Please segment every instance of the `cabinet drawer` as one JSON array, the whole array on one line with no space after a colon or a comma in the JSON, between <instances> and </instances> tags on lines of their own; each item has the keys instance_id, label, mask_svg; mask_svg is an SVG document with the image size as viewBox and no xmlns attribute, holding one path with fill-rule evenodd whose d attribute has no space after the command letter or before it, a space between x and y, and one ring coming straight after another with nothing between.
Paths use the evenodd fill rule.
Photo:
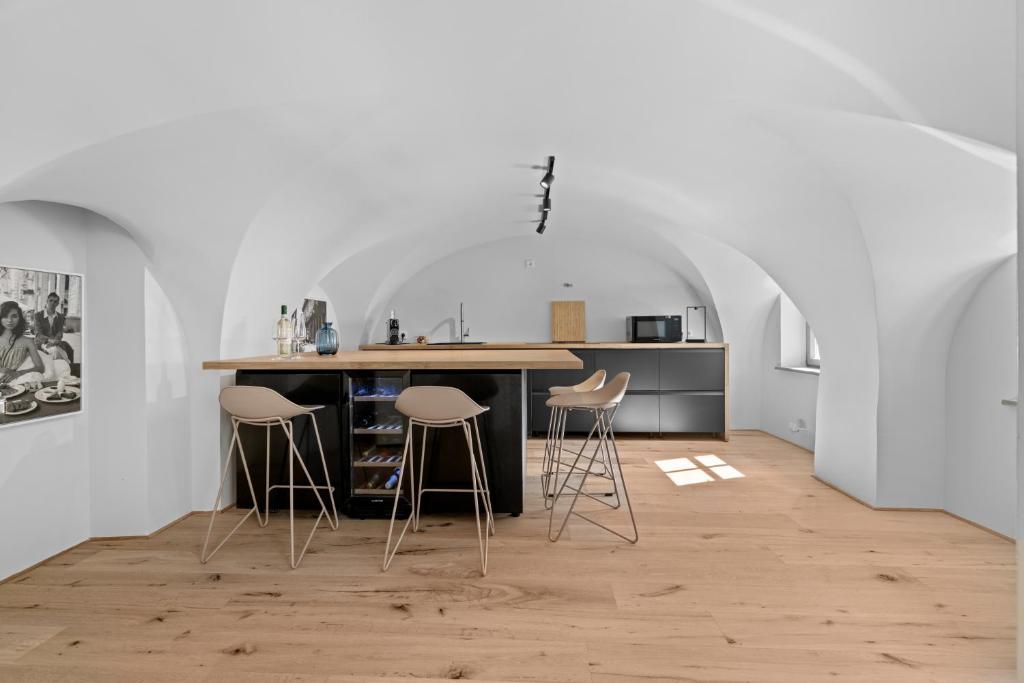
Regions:
<instances>
[{"instance_id":1,"label":"cabinet drawer","mask_svg":"<svg viewBox=\"0 0 1024 683\"><path fill-rule=\"evenodd\" d=\"M624 433L628 432L655 433L659 432L659 397L655 394L639 394L627 393L616 412L612 427L617 432Z\"/></svg>"},{"instance_id":2,"label":"cabinet drawer","mask_svg":"<svg viewBox=\"0 0 1024 683\"><path fill-rule=\"evenodd\" d=\"M661 350L660 355L660 389L664 390L724 391L724 349L690 349L688 350Z\"/></svg>"},{"instance_id":3,"label":"cabinet drawer","mask_svg":"<svg viewBox=\"0 0 1024 683\"><path fill-rule=\"evenodd\" d=\"M648 390L657 390L659 386L659 361L658 350L652 349L638 350L597 350L595 360L596 369L603 369L607 371L607 381L611 381L616 374L625 371L631 374L628 389L637 391Z\"/></svg>"},{"instance_id":4,"label":"cabinet drawer","mask_svg":"<svg viewBox=\"0 0 1024 683\"><path fill-rule=\"evenodd\" d=\"M693 394L661 394L659 414L661 433L679 432L724 432L724 395L720 393L697 393Z\"/></svg>"}]
</instances>

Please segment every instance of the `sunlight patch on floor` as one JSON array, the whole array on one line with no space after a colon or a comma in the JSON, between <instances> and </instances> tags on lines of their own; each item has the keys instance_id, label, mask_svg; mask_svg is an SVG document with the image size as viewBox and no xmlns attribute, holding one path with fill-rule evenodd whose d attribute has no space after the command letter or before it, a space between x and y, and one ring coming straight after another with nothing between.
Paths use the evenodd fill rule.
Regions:
<instances>
[{"instance_id":1,"label":"sunlight patch on floor","mask_svg":"<svg viewBox=\"0 0 1024 683\"><path fill-rule=\"evenodd\" d=\"M676 486L682 486L732 479L742 478L746 476L713 453L694 456L700 465L696 464L689 458L683 457L655 461L656 465L663 471Z\"/></svg>"},{"instance_id":2,"label":"sunlight patch on floor","mask_svg":"<svg viewBox=\"0 0 1024 683\"><path fill-rule=\"evenodd\" d=\"M684 457L683 457L664 460L660 460L655 463L662 471L667 473L697 468L697 465L688 458Z\"/></svg>"},{"instance_id":3,"label":"sunlight patch on floor","mask_svg":"<svg viewBox=\"0 0 1024 683\"><path fill-rule=\"evenodd\" d=\"M713 479L706 471L699 469L694 469L690 470L685 470L667 473L667 476L678 486L682 486L713 481Z\"/></svg>"}]
</instances>

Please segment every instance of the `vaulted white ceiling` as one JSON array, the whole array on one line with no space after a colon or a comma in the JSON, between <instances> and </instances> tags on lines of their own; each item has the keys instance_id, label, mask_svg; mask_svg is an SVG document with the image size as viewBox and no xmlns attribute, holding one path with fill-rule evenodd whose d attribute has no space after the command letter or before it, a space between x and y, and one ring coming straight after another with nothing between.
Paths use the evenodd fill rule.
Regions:
<instances>
[{"instance_id":1,"label":"vaulted white ceiling","mask_svg":"<svg viewBox=\"0 0 1024 683\"><path fill-rule=\"evenodd\" d=\"M623 232L672 245L703 272L714 296L731 286L720 256L697 257L704 239L747 256L784 288L813 323L830 365L821 385L818 450L822 472L868 500L876 500L877 413L933 367L886 375L886 353L906 333L922 346L948 343L948 330L933 336L944 300L958 300L984 270L1012 251L1015 21L1013 0L772 0L508 2L379 0L302 2L202 0L168 2L17 0L0 3L0 200L41 199L84 206L116 220L137 238L183 320L196 361L228 350L266 316L267 301L292 300L357 256L393 257L368 283L365 316L411 270L469 244L532 232L537 162L557 154L552 229L596 240ZM912 462L893 471L897 481L913 469Z\"/></svg>"}]
</instances>

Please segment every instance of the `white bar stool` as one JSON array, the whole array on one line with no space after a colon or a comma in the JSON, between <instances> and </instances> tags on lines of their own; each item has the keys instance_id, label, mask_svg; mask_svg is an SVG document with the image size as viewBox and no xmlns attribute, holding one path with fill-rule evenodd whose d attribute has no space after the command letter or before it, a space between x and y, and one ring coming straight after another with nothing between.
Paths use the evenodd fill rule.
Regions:
<instances>
[{"instance_id":1,"label":"white bar stool","mask_svg":"<svg viewBox=\"0 0 1024 683\"><path fill-rule=\"evenodd\" d=\"M458 388L444 386L419 386L405 388L396 401L396 409L409 418L409 427L407 432L383 562L382 570L387 571L410 524L414 532L418 532L422 495L428 492L469 493L473 495L482 574L486 576L490 535L494 535L494 523L477 417L490 409L479 405ZM446 428L461 427L466 440L472 479L472 488L423 488L423 478L427 433L430 428ZM410 488L411 513L393 547L391 546L402 482L408 472ZM413 443L413 433L415 425L423 429L419 466L419 481L415 476L415 455ZM484 506L485 528L481 527L480 500ZM475 432L475 447L471 432Z\"/></svg>"},{"instance_id":2,"label":"white bar stool","mask_svg":"<svg viewBox=\"0 0 1024 683\"><path fill-rule=\"evenodd\" d=\"M230 415L233 433L218 492L214 505L200 559L205 564L250 516L255 514L260 527L266 527L269 522L269 503L270 491L277 488L289 489L290 558L291 568L295 569L301 561L322 518L326 515L332 529L338 529L338 517L324 452L314 412L324 406L303 406L293 403L277 392L266 387L252 386L233 386L222 389L219 398L221 406ZM220 510L226 480L236 445L254 505L208 555L207 550L216 516ZM238 429L240 424L266 427L266 457L265 512L261 519L256 496ZM326 485L315 485L310 473L295 445L292 419L300 415L308 415L314 429L320 454ZM321 507L321 511L297 559L295 553L294 493L296 489L312 489ZM289 479L287 484L270 485L270 428L276 425L283 429L289 444ZM310 485L295 485L294 480L294 464L297 460ZM327 490L332 504L333 517L328 512L319 490Z\"/></svg>"},{"instance_id":3,"label":"white bar stool","mask_svg":"<svg viewBox=\"0 0 1024 683\"><path fill-rule=\"evenodd\" d=\"M561 450L564 439L565 419L561 419L554 439L556 444L552 458L553 465L554 493L550 508L548 538L553 542L559 540L570 518L574 515L599 527L631 543L636 543L639 537L634 513L631 506L612 427L614 416L625 394L630 377L628 371L617 374L605 387L589 392L569 392L555 395L547 400L546 405L563 413L571 411L588 411L594 416L594 425L587 440L567 470L565 478L561 479ZM575 510L581 495L611 508L618 509L624 502L632 527L632 536L628 536L597 521ZM613 483L616 501L612 504L584 490L588 478L593 475L592 468L597 460L605 463ZM557 504L567 490L573 493L570 504L556 533L552 535ZM586 445L596 431L598 437L593 455L585 455ZM575 486L569 484L573 476L581 478ZM585 468L580 466L580 459L588 460Z\"/></svg>"},{"instance_id":4,"label":"white bar stool","mask_svg":"<svg viewBox=\"0 0 1024 683\"><path fill-rule=\"evenodd\" d=\"M545 501L545 508L550 507L550 502L554 495L554 491L550 485L555 453L567 450L573 455L578 455L577 451L566 449L556 436L564 435L565 424L569 411L563 408L556 406L550 408L549 417L549 425L545 443L545 450L542 462L542 488ZM570 386L553 386L549 388L549 396L593 391L603 387L607 374L605 370L599 369L583 382ZM608 478L609 465L603 462L601 471L593 474L603 478ZM584 452L596 429L592 428L580 450ZM560 462L561 466L568 466L567 462Z\"/></svg>"}]
</instances>

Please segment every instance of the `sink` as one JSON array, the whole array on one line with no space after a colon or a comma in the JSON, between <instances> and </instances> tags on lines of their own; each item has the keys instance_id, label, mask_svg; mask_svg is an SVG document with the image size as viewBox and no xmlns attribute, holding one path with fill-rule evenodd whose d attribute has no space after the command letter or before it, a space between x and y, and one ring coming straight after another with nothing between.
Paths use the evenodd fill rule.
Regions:
<instances>
[{"instance_id":1,"label":"sink","mask_svg":"<svg viewBox=\"0 0 1024 683\"><path fill-rule=\"evenodd\" d=\"M449 341L444 342L428 342L427 346L428 345L481 345L487 343L483 341L464 341L460 342L456 341L453 342Z\"/></svg>"}]
</instances>

